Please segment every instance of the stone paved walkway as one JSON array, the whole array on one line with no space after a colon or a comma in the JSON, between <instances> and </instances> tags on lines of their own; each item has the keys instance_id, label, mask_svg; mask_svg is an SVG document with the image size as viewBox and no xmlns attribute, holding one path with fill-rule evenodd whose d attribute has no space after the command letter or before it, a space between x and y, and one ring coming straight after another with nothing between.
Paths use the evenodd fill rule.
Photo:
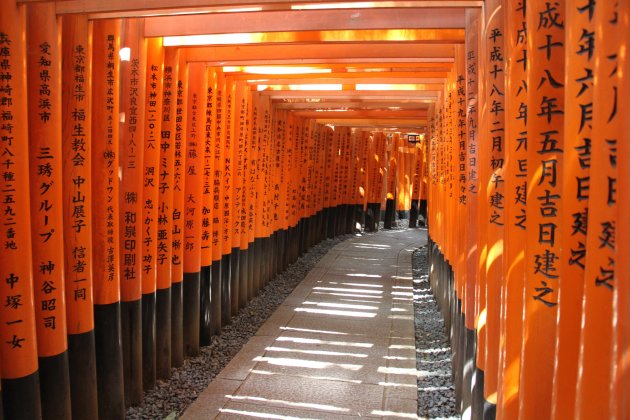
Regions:
<instances>
[{"instance_id":1,"label":"stone paved walkway","mask_svg":"<svg viewBox=\"0 0 630 420\"><path fill-rule=\"evenodd\" d=\"M416 418L417 402L411 253L427 236L420 230L394 230L359 236L339 244L324 257L277 310L183 415L182 419L247 418L343 419L360 417L395 418Z\"/></svg>"}]
</instances>

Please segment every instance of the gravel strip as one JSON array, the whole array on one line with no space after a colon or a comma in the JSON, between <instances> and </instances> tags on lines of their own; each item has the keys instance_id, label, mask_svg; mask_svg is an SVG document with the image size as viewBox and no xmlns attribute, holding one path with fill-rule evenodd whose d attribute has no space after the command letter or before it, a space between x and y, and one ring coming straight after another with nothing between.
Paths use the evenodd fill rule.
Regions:
<instances>
[{"instance_id":1,"label":"gravel strip","mask_svg":"<svg viewBox=\"0 0 630 420\"><path fill-rule=\"evenodd\" d=\"M418 416L422 418L441 419L456 419L460 418L456 410L455 392L452 380L451 357L451 348L445 329L442 317L429 285L428 276L428 247L424 245L412 253L412 261L414 292L415 329L416 339L416 365L419 373L417 382L418 386Z\"/></svg>"},{"instance_id":2,"label":"gravel strip","mask_svg":"<svg viewBox=\"0 0 630 420\"><path fill-rule=\"evenodd\" d=\"M175 419L187 408L242 348L261 326L325 254L334 246L352 236L344 235L332 239L324 240L306 253L286 270L271 281L266 286L239 314L232 318L232 323L224 328L220 336L213 336L210 346L202 347L199 356L185 360L182 367L172 370L172 378L168 380L158 380L156 388L144 393L144 401L141 406L131 407L126 411L126 419Z\"/></svg>"}]
</instances>

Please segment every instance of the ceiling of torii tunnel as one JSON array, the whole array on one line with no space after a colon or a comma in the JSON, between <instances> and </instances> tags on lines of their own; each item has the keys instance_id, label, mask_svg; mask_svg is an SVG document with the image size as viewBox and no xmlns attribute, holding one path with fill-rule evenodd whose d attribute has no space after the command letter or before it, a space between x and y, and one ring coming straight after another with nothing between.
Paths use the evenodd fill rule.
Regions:
<instances>
[{"instance_id":1,"label":"ceiling of torii tunnel","mask_svg":"<svg viewBox=\"0 0 630 420\"><path fill-rule=\"evenodd\" d=\"M347 2L306 2L237 0L216 2L194 0L160 1L132 0L122 1L71 0L56 2L57 14L87 13L91 20L114 18L143 18L145 37L163 37L163 45L183 48L188 62L203 62L209 66L222 68L224 73L237 80L245 81L252 89L270 97L275 108L293 111L298 115L326 124L410 132L422 132L426 129L429 107L440 95L453 67L458 46L463 46L466 22L466 10L482 7L483 2L470 0L442 1L425 0L374 2L355 1Z\"/></svg>"}]
</instances>

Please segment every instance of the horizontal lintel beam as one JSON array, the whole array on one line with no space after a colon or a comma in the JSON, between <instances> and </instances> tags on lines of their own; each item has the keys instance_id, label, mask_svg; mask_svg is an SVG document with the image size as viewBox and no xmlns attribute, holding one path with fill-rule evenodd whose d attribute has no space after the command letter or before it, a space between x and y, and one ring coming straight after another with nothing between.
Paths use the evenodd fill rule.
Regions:
<instances>
[{"instance_id":1,"label":"horizontal lintel beam","mask_svg":"<svg viewBox=\"0 0 630 420\"><path fill-rule=\"evenodd\" d=\"M323 9L330 10L365 7L365 2L361 0L352 0L344 2L333 2L325 0L317 0L296 2L289 0L222 0L218 1L208 0L67 0L17 0L17 3L26 3L46 1L55 1L57 14L69 14L86 13L93 19L121 17L140 17L192 13L226 13L242 11L281 10L310 10ZM478 8L483 6L484 0L404 0L402 1L382 1L370 3L370 8L386 9L397 8Z\"/></svg>"},{"instance_id":2,"label":"horizontal lintel beam","mask_svg":"<svg viewBox=\"0 0 630 420\"><path fill-rule=\"evenodd\" d=\"M439 44L411 43L367 43L334 44L280 45L238 45L203 47L186 47L187 61L192 62L200 61L215 65L245 65L243 63L267 65L292 62L296 64L325 63L350 63L354 60L360 62L375 62L384 61L391 62L397 60L408 62L428 60L432 62L445 62L452 61L454 56L454 45L449 43Z\"/></svg>"},{"instance_id":3,"label":"horizontal lintel beam","mask_svg":"<svg viewBox=\"0 0 630 420\"><path fill-rule=\"evenodd\" d=\"M464 28L465 24L464 9L426 8L417 8L413 9L352 9L330 10L300 10L232 13L228 15L215 13L191 15L164 16L147 18L145 22L145 37L165 36L179 36L213 34L265 32L312 31L381 29L455 29Z\"/></svg>"}]
</instances>

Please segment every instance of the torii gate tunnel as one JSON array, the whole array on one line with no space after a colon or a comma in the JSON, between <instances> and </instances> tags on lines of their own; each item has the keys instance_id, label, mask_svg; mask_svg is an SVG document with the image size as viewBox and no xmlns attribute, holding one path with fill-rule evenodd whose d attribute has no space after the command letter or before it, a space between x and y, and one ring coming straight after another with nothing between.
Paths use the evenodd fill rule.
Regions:
<instances>
[{"instance_id":1,"label":"torii gate tunnel","mask_svg":"<svg viewBox=\"0 0 630 420\"><path fill-rule=\"evenodd\" d=\"M4 419L118 419L186 358L194 356L276 275L322 239L357 231L392 227L397 216L429 228L430 280L450 335L458 407L464 417L478 419L629 419L630 415L630 89L629 82L630 1L423 0L378 2L153 0L1 0L0 5L0 376Z\"/></svg>"}]
</instances>

